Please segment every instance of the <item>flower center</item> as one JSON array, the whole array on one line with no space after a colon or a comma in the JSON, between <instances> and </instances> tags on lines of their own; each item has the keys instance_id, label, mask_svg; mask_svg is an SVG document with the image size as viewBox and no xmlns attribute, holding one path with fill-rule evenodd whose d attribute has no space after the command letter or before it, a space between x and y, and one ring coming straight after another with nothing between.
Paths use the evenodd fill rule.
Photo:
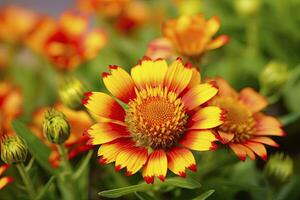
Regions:
<instances>
[{"instance_id":1,"label":"flower center","mask_svg":"<svg viewBox=\"0 0 300 200\"><path fill-rule=\"evenodd\" d=\"M140 91L135 99L129 102L125 120L131 134L133 138L137 143L139 145L155 149L160 148L169 148L173 146L182 135L184 132L187 121L187 117L183 103L176 93L172 92L168 92L167 89L163 89L160 87L155 88L148 88L144 90Z\"/></svg>"},{"instance_id":2,"label":"flower center","mask_svg":"<svg viewBox=\"0 0 300 200\"><path fill-rule=\"evenodd\" d=\"M233 133L234 135L232 142L236 142L238 143L243 142L247 140L252 136L255 131L255 121L252 114L251 110L248 108L242 103L236 99L235 99L231 97L221 97L223 98L218 97L213 100L213 104L222 108L226 110L227 111L226 120L218 129L221 131L228 133Z\"/></svg>"}]
</instances>

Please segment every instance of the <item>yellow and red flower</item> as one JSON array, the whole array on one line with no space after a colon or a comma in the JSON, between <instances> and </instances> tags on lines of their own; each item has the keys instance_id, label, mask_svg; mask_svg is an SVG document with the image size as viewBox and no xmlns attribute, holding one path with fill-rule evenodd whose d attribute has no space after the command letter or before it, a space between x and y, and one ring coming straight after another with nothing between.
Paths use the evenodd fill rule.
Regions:
<instances>
[{"instance_id":1,"label":"yellow and red flower","mask_svg":"<svg viewBox=\"0 0 300 200\"><path fill-rule=\"evenodd\" d=\"M64 12L56 26L55 30L50 34L48 36L43 46L43 52L50 61L60 70L71 70L75 68L84 61L95 57L100 49L103 48L107 41L106 35L102 29L98 29L88 30L88 19L84 15L76 14L72 12ZM49 28L49 26L45 24L44 28ZM36 31L42 32L37 27ZM40 37L40 34L36 34L37 37Z\"/></svg>"},{"instance_id":2,"label":"yellow and red flower","mask_svg":"<svg viewBox=\"0 0 300 200\"><path fill-rule=\"evenodd\" d=\"M13 181L13 178L11 177L0 177L0 190L2 189L8 184ZM2 176L5 171L9 168L9 165L5 164L3 165L1 165L0 168L0 176Z\"/></svg>"},{"instance_id":3,"label":"yellow and red flower","mask_svg":"<svg viewBox=\"0 0 300 200\"><path fill-rule=\"evenodd\" d=\"M10 82L6 81L1 81L0 84L0 132L2 132L2 134L11 134L13 131L11 127L11 124L12 120L16 118L21 114L22 110L22 97L20 89L12 85Z\"/></svg>"},{"instance_id":4,"label":"yellow and red flower","mask_svg":"<svg viewBox=\"0 0 300 200\"><path fill-rule=\"evenodd\" d=\"M200 73L189 64L184 65L179 58L168 67L167 61L161 59L153 60L145 57L140 63L133 67L130 75L119 66L109 66L110 72L104 72L102 76L106 87L114 97L101 92L92 92L86 93L83 103L90 113L98 116L97 123L86 131L90 138L89 144L101 145L98 151L99 163L108 163L115 162L116 171L127 167L126 175L134 174L143 168L142 174L146 183L153 183L155 176L164 181L168 168L177 175L184 177L187 169L196 170L196 163L193 155L189 149L199 151L211 150L216 148L214 142L216 138L210 129L223 124L224 112L217 106L207 106L203 104L216 95L218 91L213 82L200 84ZM125 110L115 98L119 100L127 105Z\"/></svg>"},{"instance_id":5,"label":"yellow and red flower","mask_svg":"<svg viewBox=\"0 0 300 200\"><path fill-rule=\"evenodd\" d=\"M219 94L209 102L209 105L214 106L218 106L227 111L226 119L224 123L216 129L221 142L228 145L241 160L245 160L248 155L253 161L255 158L255 154L265 160L267 159L267 153L265 145L276 147L280 146L268 136L284 136L285 134L281 127L280 122L273 117L264 114L260 111L267 106L268 102L264 97L260 95L252 88L244 88L238 94L223 78L216 78L215 80L219 87Z\"/></svg>"},{"instance_id":6,"label":"yellow and red flower","mask_svg":"<svg viewBox=\"0 0 300 200\"><path fill-rule=\"evenodd\" d=\"M68 151L68 159L72 159L78 155L89 150L94 146L86 144L88 140L87 136L83 134L87 127L92 126L92 121L86 112L82 111L75 111L68 108L64 106L60 103L58 103L53 107L57 110L63 112L66 116L71 127L71 133L69 138L64 144ZM53 167L59 167L60 155L56 146L48 141L43 134L42 121L43 123L44 113L49 109L45 107L39 109L34 113L33 118L33 122L30 126L31 130L45 143L49 146L52 150L49 160Z\"/></svg>"},{"instance_id":7,"label":"yellow and red flower","mask_svg":"<svg viewBox=\"0 0 300 200\"><path fill-rule=\"evenodd\" d=\"M225 35L221 35L215 38L212 36L220 29L220 20L216 15L208 20L205 20L204 16L199 14L194 16L182 16L177 19L172 19L165 22L162 27L162 32L164 37L168 40L170 44L166 44L165 40L163 45L158 42L152 44L152 49L155 44L159 46L168 46L172 45L171 55L176 53L182 56L187 57L191 59L199 59L206 52L220 47L224 45L229 41L229 37Z\"/></svg>"},{"instance_id":8,"label":"yellow and red flower","mask_svg":"<svg viewBox=\"0 0 300 200\"><path fill-rule=\"evenodd\" d=\"M37 18L37 15L31 11L20 7L14 6L8 6L6 7L0 8L0 41L2 41L8 43L15 43L22 42L26 35L32 28L36 22Z\"/></svg>"}]
</instances>

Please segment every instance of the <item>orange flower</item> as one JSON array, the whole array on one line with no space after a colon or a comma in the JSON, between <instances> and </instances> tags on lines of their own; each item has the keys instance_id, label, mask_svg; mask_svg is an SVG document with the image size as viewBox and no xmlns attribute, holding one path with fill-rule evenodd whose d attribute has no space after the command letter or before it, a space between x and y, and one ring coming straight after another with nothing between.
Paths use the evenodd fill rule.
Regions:
<instances>
[{"instance_id":1,"label":"orange flower","mask_svg":"<svg viewBox=\"0 0 300 200\"><path fill-rule=\"evenodd\" d=\"M87 30L88 23L87 18L82 15L77 14L68 12L63 13L57 26L55 31L49 36L45 42L43 51L50 61L52 61L59 70L71 70L75 68L80 64L86 60L95 57L100 49L105 45L107 40L106 36L102 30L98 29L94 29L90 31Z\"/></svg>"},{"instance_id":2,"label":"orange flower","mask_svg":"<svg viewBox=\"0 0 300 200\"><path fill-rule=\"evenodd\" d=\"M207 51L218 48L226 44L229 40L228 36L222 35L219 36L214 39L212 38L215 33L219 30L220 26L220 22L219 18L215 16L210 19L206 21L203 15L198 15L194 16L182 16L178 19L174 19L166 21L162 26L162 30L164 37L168 39L172 44L175 51L180 55L192 58L199 58Z\"/></svg>"},{"instance_id":3,"label":"orange flower","mask_svg":"<svg viewBox=\"0 0 300 200\"><path fill-rule=\"evenodd\" d=\"M199 151L211 150L217 148L213 141L217 140L210 129L223 123L223 111L217 106L203 106L206 102L216 95L217 89L213 83L200 84L200 73L189 64L183 65L181 59L177 59L169 67L165 60L152 60L146 57L131 69L131 76L119 66L109 66L110 72L103 72L103 82L112 95L127 105L125 110L111 95L100 92L87 92L83 103L91 113L98 116L98 122L86 131L90 138L89 144L100 145L98 153L100 163L108 163L115 162L116 171L127 167L126 175L133 175L143 167L143 177L147 183L153 183L155 176L164 181L168 168L177 175L184 177L187 169L196 170L196 163L193 154L189 149Z\"/></svg>"},{"instance_id":4,"label":"orange flower","mask_svg":"<svg viewBox=\"0 0 300 200\"><path fill-rule=\"evenodd\" d=\"M32 28L36 22L37 18L37 16L32 12L23 8L15 6L9 6L0 9L0 41L3 41L9 43L17 43L22 41L26 35Z\"/></svg>"},{"instance_id":5,"label":"orange flower","mask_svg":"<svg viewBox=\"0 0 300 200\"><path fill-rule=\"evenodd\" d=\"M124 8L128 3L132 1L133 0L78 0L78 6L81 11L87 13L96 13L103 16L108 17L116 17L120 15Z\"/></svg>"},{"instance_id":6,"label":"orange flower","mask_svg":"<svg viewBox=\"0 0 300 200\"><path fill-rule=\"evenodd\" d=\"M0 84L0 132L2 132L2 134L11 134L13 130L12 131L11 124L12 120L16 118L21 114L22 110L22 96L19 88L14 87L10 82L6 81L1 81Z\"/></svg>"},{"instance_id":7,"label":"orange flower","mask_svg":"<svg viewBox=\"0 0 300 200\"><path fill-rule=\"evenodd\" d=\"M265 98L261 96L251 88L245 88L238 93L224 80L220 78L215 79L219 87L219 94L210 101L209 105L218 106L227 111L227 117L223 125L220 126L216 129L219 135L220 141L228 145L241 160L245 160L247 155L253 160L255 159L255 153L265 161L267 158L267 152L264 145L269 145L275 147L280 146L268 136L283 136L285 135L278 120L270 116L265 115L260 111L267 106L267 102Z\"/></svg>"},{"instance_id":8,"label":"orange flower","mask_svg":"<svg viewBox=\"0 0 300 200\"><path fill-rule=\"evenodd\" d=\"M2 189L8 184L13 181L13 178L11 177L0 177L0 190ZM2 176L4 172L8 169L9 165L5 164L5 165L0 166L0 176Z\"/></svg>"},{"instance_id":9,"label":"orange flower","mask_svg":"<svg viewBox=\"0 0 300 200\"><path fill-rule=\"evenodd\" d=\"M89 116L83 111L75 111L68 108L59 103L53 107L57 110L63 112L66 116L70 124L71 128L71 134L69 139L64 143L65 147L69 150L68 155L68 159L72 159L81 153L92 149L92 145L87 145L88 137L83 134L86 128L90 126L92 122ZM34 113L33 118L33 123L29 126L34 133L46 144L51 147L52 151L49 160L53 167L59 167L59 162L60 156L56 145L49 143L47 139L43 135L43 130L42 125L45 111L49 108L44 107L39 109Z\"/></svg>"}]
</instances>

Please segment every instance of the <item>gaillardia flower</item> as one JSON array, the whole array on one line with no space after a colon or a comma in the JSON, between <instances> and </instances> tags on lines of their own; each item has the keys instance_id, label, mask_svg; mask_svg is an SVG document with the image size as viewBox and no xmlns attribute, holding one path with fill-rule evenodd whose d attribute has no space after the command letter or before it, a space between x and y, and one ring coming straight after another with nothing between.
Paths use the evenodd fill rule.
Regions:
<instances>
[{"instance_id":1,"label":"gaillardia flower","mask_svg":"<svg viewBox=\"0 0 300 200\"><path fill-rule=\"evenodd\" d=\"M165 22L162 27L163 36L168 39L172 44L174 49L179 55L187 57L193 59L199 58L207 51L215 49L221 47L229 41L229 37L225 35L221 35L215 38L212 38L215 33L219 30L220 26L220 22L219 18L215 16L210 19L206 21L203 15L198 15L192 16L182 16L178 19L172 19Z\"/></svg>"},{"instance_id":2,"label":"gaillardia flower","mask_svg":"<svg viewBox=\"0 0 300 200\"><path fill-rule=\"evenodd\" d=\"M11 177L0 177L0 190L6 186L8 184L13 181L13 178ZM3 165L1 165L0 168L0 176L2 176L4 172L8 169L9 165L5 164Z\"/></svg>"},{"instance_id":3,"label":"gaillardia flower","mask_svg":"<svg viewBox=\"0 0 300 200\"><path fill-rule=\"evenodd\" d=\"M215 79L219 87L219 94L209 102L209 105L218 106L227 111L225 122L216 129L220 138L221 142L227 144L241 160L245 160L247 155L253 160L255 159L255 153L265 161L267 158L267 152L264 144L276 147L280 146L268 136L284 136L285 134L281 128L280 122L273 117L265 115L260 111L267 106L268 103L265 98L258 94L256 91L251 88L245 88L238 93L224 80L220 78Z\"/></svg>"},{"instance_id":4,"label":"gaillardia flower","mask_svg":"<svg viewBox=\"0 0 300 200\"><path fill-rule=\"evenodd\" d=\"M126 110L121 106L116 99L107 94L100 92L88 92L83 102L89 112L98 116L97 123L86 131L90 138L89 144L101 145L98 152L100 163L110 163L115 161L116 170L127 168L126 175L131 175L143 168L142 174L146 183L153 183L156 176L163 181L166 176L168 168L176 174L184 177L187 169L196 170L195 158L189 149L199 151L211 150L217 148L213 142L217 139L210 129L223 124L223 111L217 106L203 106L206 102L216 95L218 90L213 83L206 83L200 84L200 73L189 64L184 65L181 59L177 59L168 67L166 61L161 59L154 61L146 57L131 69L131 75L118 66L109 66L110 72L103 72L103 81L106 87L114 97L126 104Z\"/></svg>"}]
</instances>

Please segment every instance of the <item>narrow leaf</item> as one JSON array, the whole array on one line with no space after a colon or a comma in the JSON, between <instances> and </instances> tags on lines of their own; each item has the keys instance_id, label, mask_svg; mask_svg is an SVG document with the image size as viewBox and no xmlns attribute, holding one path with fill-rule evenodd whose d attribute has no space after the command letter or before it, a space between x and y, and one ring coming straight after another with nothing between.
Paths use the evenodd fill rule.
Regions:
<instances>
[{"instance_id":1,"label":"narrow leaf","mask_svg":"<svg viewBox=\"0 0 300 200\"><path fill-rule=\"evenodd\" d=\"M31 154L36 160L48 173L53 174L55 173L55 171L50 165L48 159L51 151L49 147L48 147L28 129L24 123L18 120L13 120L12 125L14 130L20 137L26 141L28 148L28 149Z\"/></svg>"},{"instance_id":2,"label":"narrow leaf","mask_svg":"<svg viewBox=\"0 0 300 200\"><path fill-rule=\"evenodd\" d=\"M88 167L90 159L91 159L93 152L94 151L89 151L87 155L84 157L79 165L79 167L77 167L77 169L74 174L74 176L73 176L75 180L79 179L85 171L86 168Z\"/></svg>"},{"instance_id":3,"label":"narrow leaf","mask_svg":"<svg viewBox=\"0 0 300 200\"><path fill-rule=\"evenodd\" d=\"M141 183L141 184L131 186L120 188L109 190L104 191L97 193L101 196L111 198L116 198L120 197L124 195L130 194L134 192L141 191L143 191L149 188L150 186L145 183Z\"/></svg>"},{"instance_id":4,"label":"narrow leaf","mask_svg":"<svg viewBox=\"0 0 300 200\"><path fill-rule=\"evenodd\" d=\"M45 199L44 197L47 193L49 189L55 178L56 177L52 176L47 183L41 190L38 194L36 198L34 199L36 200Z\"/></svg>"},{"instance_id":5,"label":"narrow leaf","mask_svg":"<svg viewBox=\"0 0 300 200\"><path fill-rule=\"evenodd\" d=\"M164 185L173 186L189 189L193 189L200 188L201 186L201 184L195 180L190 178L172 177L174 178L169 178L165 180L166 181L161 184Z\"/></svg>"},{"instance_id":6,"label":"narrow leaf","mask_svg":"<svg viewBox=\"0 0 300 200\"><path fill-rule=\"evenodd\" d=\"M194 200L205 200L212 195L215 191L216 190L211 189L213 190L209 190L203 193L199 196L193 199Z\"/></svg>"}]
</instances>

